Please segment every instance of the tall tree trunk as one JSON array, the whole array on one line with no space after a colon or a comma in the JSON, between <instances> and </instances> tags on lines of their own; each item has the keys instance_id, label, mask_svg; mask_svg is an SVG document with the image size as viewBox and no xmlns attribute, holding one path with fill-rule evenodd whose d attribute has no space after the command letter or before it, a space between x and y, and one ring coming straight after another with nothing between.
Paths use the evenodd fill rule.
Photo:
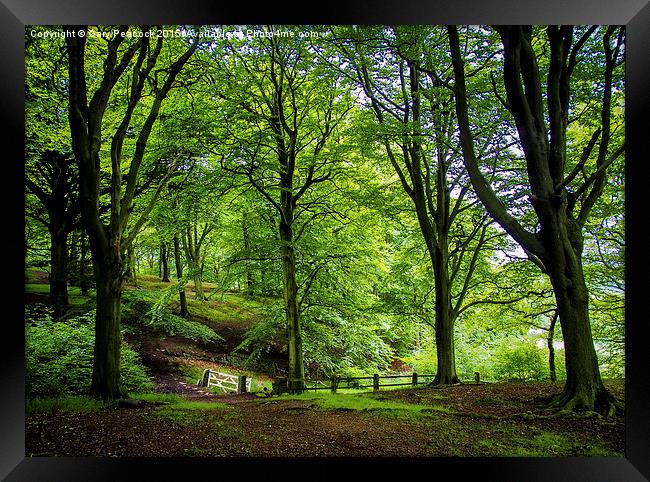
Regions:
<instances>
[{"instance_id":1,"label":"tall tree trunk","mask_svg":"<svg viewBox=\"0 0 650 482\"><path fill-rule=\"evenodd\" d=\"M304 389L304 370L300 319L297 300L298 290L296 278L295 256L293 242L293 234L291 226L281 220L280 227L281 253L284 291L285 310L287 326L289 361L288 386L289 390L294 393L301 393Z\"/></svg>"},{"instance_id":2,"label":"tall tree trunk","mask_svg":"<svg viewBox=\"0 0 650 482\"><path fill-rule=\"evenodd\" d=\"M193 278L195 290L195 299L201 301L205 300L202 282L203 261L201 254L201 247L206 235L212 230L205 224L202 234L199 236L196 224L191 226L187 226L183 234L183 245L188 265Z\"/></svg>"},{"instance_id":3,"label":"tall tree trunk","mask_svg":"<svg viewBox=\"0 0 650 482\"><path fill-rule=\"evenodd\" d=\"M120 384L120 309L123 268L121 247L132 209L138 181L138 175L152 129L159 115L161 106L180 71L199 45L197 40L170 66L166 78L156 89L149 112L140 129L125 181L122 167L123 145L134 111L139 104L151 72L155 66L163 45L161 38L152 49L144 28L140 40L121 50L120 46L129 26L121 26L117 35L107 41L107 54L103 63L103 74L99 82L93 82L97 88L90 97L87 87L85 59L86 36L76 32L87 32L87 26L66 27L66 41L68 58L69 100L68 114L72 145L79 171L79 195L82 219L89 237L97 290L95 345L91 391L94 396L107 400L123 396ZM104 224L100 209L100 152L102 148L102 125L113 89L130 65L133 74L125 111L117 128L111 137L110 151L111 169L110 194L110 213L108 224ZM140 227L154 206L150 202L134 225ZM127 247L132 246L137 229L134 229L123 244Z\"/></svg>"},{"instance_id":4,"label":"tall tree trunk","mask_svg":"<svg viewBox=\"0 0 650 482\"><path fill-rule=\"evenodd\" d=\"M508 101L526 158L528 179L531 194L529 198L539 221L539 232L531 233L508 212L480 171L469 122L466 86L458 33L455 27L447 26L455 80L456 109L465 164L476 192L489 213L524 249L528 255L548 276L553 287L564 341L567 380L562 394L549 398L549 406L568 411L593 410L609 415L625 408L605 389L601 378L589 320L589 297L582 266L582 229L596 200L601 196L606 177L606 167L623 152L623 144L608 158L608 146L610 139L610 105L613 73L623 39L623 33L620 29L616 48L612 51L608 42L616 27L609 27L603 39L606 59L604 88L601 111L601 126L594 132L592 144L583 155L589 156L598 135L601 139L597 162L598 169L572 193L566 187L577 178L570 172L565 178L567 121L570 108L570 80L576 56L590 33L572 46L573 26L547 26L547 34L550 55L545 96L535 51L532 47L532 26L496 27L504 47L504 64L503 75ZM577 218L573 214L578 195L583 195ZM547 106L544 111L544 96Z\"/></svg>"},{"instance_id":5,"label":"tall tree trunk","mask_svg":"<svg viewBox=\"0 0 650 482\"><path fill-rule=\"evenodd\" d=\"M454 338L454 321L452 315L452 303L446 244L439 243L435 253L436 260L434 264L436 313L435 330L437 362L437 372L433 382L434 385L441 385L452 384L460 382L456 372Z\"/></svg>"},{"instance_id":6,"label":"tall tree trunk","mask_svg":"<svg viewBox=\"0 0 650 482\"><path fill-rule=\"evenodd\" d=\"M183 275L183 268L181 258L181 254L180 245L179 241L178 236L174 236L173 242L174 244L174 254L176 269L176 273L179 286L180 317L187 318L189 315L186 298L185 287L180 285Z\"/></svg>"},{"instance_id":7,"label":"tall tree trunk","mask_svg":"<svg viewBox=\"0 0 650 482\"><path fill-rule=\"evenodd\" d=\"M95 339L91 393L94 397L106 400L111 400L127 396L121 386L121 367L120 362L122 337L120 331L122 274L122 263L121 256L112 249L100 249L94 248L93 253L96 288L96 306Z\"/></svg>"},{"instance_id":8,"label":"tall tree trunk","mask_svg":"<svg viewBox=\"0 0 650 482\"><path fill-rule=\"evenodd\" d=\"M420 71L412 61L405 60L408 70L408 84L410 88L410 96L406 101L402 112L407 112L403 120L405 133L401 134L402 144L401 163L394 151L388 138L384 140L386 152L399 178L403 188L413 202L421 233L429 254L434 275L436 316L435 323L435 335L437 358L437 373L431 385L459 383L455 365L454 334L453 328L455 313L452 304L452 280L449 275L449 227L453 220L450 215L450 202L445 150L444 125L436 134L436 142L438 146L438 159L434 170L422 146L422 131L424 124L422 120ZM390 111L377 94L373 94L374 86L365 67L360 67L360 75L364 80L364 90L371 99L376 118L380 124L384 124L385 112ZM435 106L434 113L441 107Z\"/></svg>"},{"instance_id":9,"label":"tall tree trunk","mask_svg":"<svg viewBox=\"0 0 650 482\"><path fill-rule=\"evenodd\" d=\"M451 294L451 281L449 273L449 242L446 226L448 218L445 214L445 220L438 220L437 225L431 222L426 206L425 188L421 180L420 174L418 170L412 175L413 183L412 196L421 232L428 251L434 275L435 292L435 334L437 361L437 372L431 384L436 385L454 384L460 382L456 372L454 340L454 320ZM438 215L446 213L445 209L442 205L443 201L441 198L438 202L440 206ZM444 188L438 187L437 198L444 195L440 190ZM417 167L420 160L411 164Z\"/></svg>"},{"instance_id":10,"label":"tall tree trunk","mask_svg":"<svg viewBox=\"0 0 650 482\"><path fill-rule=\"evenodd\" d=\"M170 282L169 274L168 251L166 243L162 242L161 245L161 252L162 274L161 272L162 278L161 282Z\"/></svg>"},{"instance_id":11,"label":"tall tree trunk","mask_svg":"<svg viewBox=\"0 0 650 482\"><path fill-rule=\"evenodd\" d=\"M68 238L68 233L61 229L53 228L50 237L51 241L50 258L50 303L53 309L53 315L54 319L60 319L63 315L69 306L69 300L67 283L68 269L68 254L67 250Z\"/></svg>"}]
</instances>

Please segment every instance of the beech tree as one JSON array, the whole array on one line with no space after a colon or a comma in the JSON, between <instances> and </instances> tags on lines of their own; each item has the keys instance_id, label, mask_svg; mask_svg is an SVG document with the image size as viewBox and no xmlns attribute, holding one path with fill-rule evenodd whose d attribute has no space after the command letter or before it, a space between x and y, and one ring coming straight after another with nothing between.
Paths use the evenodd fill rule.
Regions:
<instances>
[{"instance_id":1,"label":"beech tree","mask_svg":"<svg viewBox=\"0 0 650 482\"><path fill-rule=\"evenodd\" d=\"M167 42L163 37L152 40L149 27L141 27L141 34L132 38L126 35L132 30L127 26L120 26L116 35L106 35L93 41L105 44L103 52L89 54L88 35L78 35L78 32L88 32L88 26L75 26L65 28L69 79L69 117L72 145L79 171L79 185L82 220L89 237L96 285L96 302L95 341L91 390L93 396L107 400L118 398L125 395L120 383L120 308L124 259L123 246L132 208L139 172L153 125L159 115L163 101L172 87L180 71L198 47L198 41L194 40L172 61L164 61L170 52L161 55ZM103 125L110 100L121 80L126 88L127 103L115 130L110 137L110 213L106 221L99 215L101 160L105 154ZM122 166L126 135L133 129L134 114L141 103L148 83L153 97L145 118L139 129L126 175ZM89 55L103 55L102 72L86 72ZM148 214L145 209L140 219ZM102 32L108 34L109 28Z\"/></svg>"},{"instance_id":2,"label":"beech tree","mask_svg":"<svg viewBox=\"0 0 650 482\"><path fill-rule=\"evenodd\" d=\"M27 214L41 222L48 230L50 237L50 269L49 280L50 292L49 296L53 311L53 316L56 320L61 317L69 306L68 287L68 238L71 232L78 227L79 209L76 187L77 180L76 171L72 157L64 152L46 151L33 163L26 168L32 175L26 176L26 186L29 192L36 196L45 210L42 214L40 209L32 210L28 209Z\"/></svg>"},{"instance_id":3,"label":"beech tree","mask_svg":"<svg viewBox=\"0 0 650 482\"><path fill-rule=\"evenodd\" d=\"M477 209L478 202L472 195L455 142L455 119L453 113L453 95L444 87L448 82L447 59L431 58L443 41L440 29L416 27L376 28L362 27L353 31L341 30L342 39L337 42L346 60L354 66L355 81L363 90L378 124L376 137L382 145L404 191L411 200L432 269L434 320L426 319L435 329L437 371L433 384L452 384L460 381L456 371L454 340L454 325L462 311L481 251L487 249L500 234L488 230L490 219ZM482 151L498 157L501 136L495 133L490 141L481 146ZM470 213L473 223L465 229L459 227ZM486 119L485 131L493 128Z\"/></svg>"},{"instance_id":4,"label":"beech tree","mask_svg":"<svg viewBox=\"0 0 650 482\"><path fill-rule=\"evenodd\" d=\"M50 239L49 273L50 301L55 319L61 318L69 304L68 287L70 234L79 227L78 174L70 148L69 129L67 123L67 111L63 107L66 97L65 88L66 78L65 59L60 52L63 42L59 39L52 38L41 42L26 41L26 52L25 112L26 116L25 163L25 179L26 195L35 197L39 202L26 203L26 215L47 227Z\"/></svg>"},{"instance_id":5,"label":"beech tree","mask_svg":"<svg viewBox=\"0 0 650 482\"><path fill-rule=\"evenodd\" d=\"M339 160L336 150L343 147L335 143L338 130L352 104L342 88L338 76L319 62L309 41L298 36L287 38L275 35L271 26L268 31L273 35L248 40L248 45L237 44L235 38L226 42L215 60L215 97L222 99L222 129L227 130L214 145L223 144L214 153L221 156L223 169L244 178L274 209L277 217L289 357L288 383L290 391L303 391L304 381L303 346L299 306L299 286L296 269L296 243L314 219L333 214L324 195L309 197L316 185L330 182L340 174L336 166Z\"/></svg>"},{"instance_id":6,"label":"beech tree","mask_svg":"<svg viewBox=\"0 0 650 482\"><path fill-rule=\"evenodd\" d=\"M586 410L610 414L624 408L604 387L594 346L589 318L589 296L582 264L584 226L606 183L608 167L622 155L625 143L612 143L612 101L616 71L620 69L625 34L623 28L614 27L581 29L569 25L545 27L545 39L531 26L495 27L503 45L503 85L507 96L504 102L514 120L526 163L530 191L529 198L538 223L538 231L531 232L503 205L480 169L481 157L477 155L470 123L466 79L458 32L455 26L447 26L455 80L454 89L461 144L465 163L475 190L489 213L521 246L549 278L553 288L565 346L567 380L563 392L548 401L550 407L569 411ZM592 96L598 95L599 122L578 159L567 159L567 144L572 141L567 135L567 127L574 110L572 84L578 65L590 55L599 56L602 60L600 88ZM594 34L600 35L601 52L595 51L592 39ZM544 42L544 49L538 48L534 41Z\"/></svg>"}]
</instances>

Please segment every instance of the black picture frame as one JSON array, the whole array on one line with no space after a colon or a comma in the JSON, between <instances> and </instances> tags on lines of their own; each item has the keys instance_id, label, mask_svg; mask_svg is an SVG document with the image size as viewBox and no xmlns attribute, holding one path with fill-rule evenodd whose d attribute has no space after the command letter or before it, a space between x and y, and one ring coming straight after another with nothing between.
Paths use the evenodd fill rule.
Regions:
<instances>
[{"instance_id":1,"label":"black picture frame","mask_svg":"<svg viewBox=\"0 0 650 482\"><path fill-rule=\"evenodd\" d=\"M320 4L231 4L193 0L128 0L94 1L0 0L0 109L5 139L0 160L4 175L0 213L10 221L0 230L7 252L2 277L11 281L0 291L3 308L0 338L4 341L0 356L0 477L8 481L77 481L128 480L134 478L169 480L180 477L219 477L224 467L261 479L271 475L337 478L346 473L337 469L360 469L356 476L390 475L405 478L446 478L489 481L650 481L650 379L646 355L646 323L642 307L646 260L644 249L645 199L643 192L647 160L645 120L650 89L650 5L644 0L620 0L613 2L582 0L455 0L419 2L415 0L387 1L331 1ZM24 38L26 25L54 25L79 23L100 24L178 23L191 24L416 24L623 24L627 26L626 67L626 338L626 457L608 458L472 458L395 459L274 459L76 458L25 458L24 425L24 335L23 312L24 208L23 173L24 105Z\"/></svg>"}]
</instances>

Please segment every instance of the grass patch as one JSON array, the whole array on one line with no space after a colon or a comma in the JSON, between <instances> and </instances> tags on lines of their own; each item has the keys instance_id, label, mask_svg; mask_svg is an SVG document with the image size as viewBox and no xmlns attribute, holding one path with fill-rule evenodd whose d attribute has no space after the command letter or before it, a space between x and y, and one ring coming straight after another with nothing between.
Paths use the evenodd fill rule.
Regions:
<instances>
[{"instance_id":1,"label":"grass patch","mask_svg":"<svg viewBox=\"0 0 650 482\"><path fill-rule=\"evenodd\" d=\"M192 365L180 365L179 367L181 372L184 376L185 382L194 385L202 378L204 370L203 368Z\"/></svg>"},{"instance_id":2,"label":"grass patch","mask_svg":"<svg viewBox=\"0 0 650 482\"><path fill-rule=\"evenodd\" d=\"M507 455L525 457L536 457L565 456L571 454L574 444L571 438L567 436L550 432L543 432L531 438L518 437L512 442L518 442L519 446L511 448L511 452Z\"/></svg>"},{"instance_id":3,"label":"grass patch","mask_svg":"<svg viewBox=\"0 0 650 482\"><path fill-rule=\"evenodd\" d=\"M234 408L227 403L219 402L190 401L186 399L182 399L173 405L173 407L178 409L185 410L229 410Z\"/></svg>"},{"instance_id":4,"label":"grass patch","mask_svg":"<svg viewBox=\"0 0 650 482\"><path fill-rule=\"evenodd\" d=\"M293 395L281 395L279 399L292 400L314 401L321 409L326 410L372 411L387 415L392 415L400 417L416 417L428 414L432 412L447 412L449 411L445 406L437 405L413 404L376 398L372 396L372 393L339 393L333 394L329 392L319 392L321 393Z\"/></svg>"},{"instance_id":5,"label":"grass patch","mask_svg":"<svg viewBox=\"0 0 650 482\"><path fill-rule=\"evenodd\" d=\"M25 286L25 290L27 293L48 294L49 294L50 289L49 288L49 284L37 283L26 283Z\"/></svg>"},{"instance_id":6,"label":"grass patch","mask_svg":"<svg viewBox=\"0 0 650 482\"><path fill-rule=\"evenodd\" d=\"M223 303L211 301L199 301L191 299L188 299L188 311L194 316L205 318L217 324L226 322L239 321L245 321L256 315L251 312L243 312L236 309L228 303Z\"/></svg>"},{"instance_id":7,"label":"grass patch","mask_svg":"<svg viewBox=\"0 0 650 482\"><path fill-rule=\"evenodd\" d=\"M144 393L138 393L130 394L131 398L145 401L151 403L159 403L174 404L182 402L184 399L180 395L173 393L164 393L146 392Z\"/></svg>"},{"instance_id":8,"label":"grass patch","mask_svg":"<svg viewBox=\"0 0 650 482\"><path fill-rule=\"evenodd\" d=\"M574 434L568 434L543 431L527 437L519 435L515 436L510 435L508 430L500 430L495 432L493 438L479 440L478 445L488 450L485 455L494 456L523 457L555 457L578 456L603 457L620 456L624 455L611 450L607 445L600 441L588 442L583 442L576 438Z\"/></svg>"},{"instance_id":9,"label":"grass patch","mask_svg":"<svg viewBox=\"0 0 650 482\"><path fill-rule=\"evenodd\" d=\"M230 410L234 407L224 403L216 402L192 401L174 394L141 394L137 398L149 401L153 401L167 403L167 405L157 410L156 415L185 427L190 426L195 426L207 423L214 423L216 419L214 415L206 412L216 410Z\"/></svg>"},{"instance_id":10,"label":"grass patch","mask_svg":"<svg viewBox=\"0 0 650 482\"><path fill-rule=\"evenodd\" d=\"M69 303L74 306L77 305L84 305L87 301L95 296L88 296L82 295L80 287L74 286L68 286L68 295ZM45 283L25 283L25 292L40 295L49 296L50 290L49 284ZM94 289L88 293L90 294L94 293Z\"/></svg>"},{"instance_id":11,"label":"grass patch","mask_svg":"<svg viewBox=\"0 0 650 482\"><path fill-rule=\"evenodd\" d=\"M87 397L81 396L65 395L67 396L53 397L35 398L27 401L26 406L26 412L28 415L41 414L52 414L57 412L62 413L87 413L99 411L112 405L111 403L107 403Z\"/></svg>"},{"instance_id":12,"label":"grass patch","mask_svg":"<svg viewBox=\"0 0 650 482\"><path fill-rule=\"evenodd\" d=\"M157 396L150 397L149 394L140 394L146 396L138 398L160 401L164 401L169 404L156 410L156 415L183 427L207 427L212 430L221 438L232 438L244 440L244 432L235 425L234 421L235 415L233 406L219 402L205 402L191 401L178 396L161 398ZM203 454L203 449L195 447L188 450L196 455Z\"/></svg>"},{"instance_id":13,"label":"grass patch","mask_svg":"<svg viewBox=\"0 0 650 482\"><path fill-rule=\"evenodd\" d=\"M130 395L132 399L137 399L152 403L163 403L169 405L169 408L184 410L219 410L230 409L233 407L227 403L219 402L215 402L195 401L187 399L180 395L171 393L142 392L144 393L135 393Z\"/></svg>"},{"instance_id":14,"label":"grass patch","mask_svg":"<svg viewBox=\"0 0 650 482\"><path fill-rule=\"evenodd\" d=\"M206 417L204 413L192 410L184 410L173 407L160 408L156 413L156 415L184 427L196 426L202 424Z\"/></svg>"}]
</instances>

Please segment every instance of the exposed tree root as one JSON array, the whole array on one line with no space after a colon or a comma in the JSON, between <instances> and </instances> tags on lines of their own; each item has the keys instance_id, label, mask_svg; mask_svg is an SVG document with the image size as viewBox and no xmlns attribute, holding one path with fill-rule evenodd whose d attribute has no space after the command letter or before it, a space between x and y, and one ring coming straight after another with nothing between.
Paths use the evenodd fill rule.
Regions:
<instances>
[{"instance_id":1,"label":"exposed tree root","mask_svg":"<svg viewBox=\"0 0 650 482\"><path fill-rule=\"evenodd\" d=\"M451 383L441 383L434 380L427 385L427 387L439 389L444 388L449 388L449 387L462 385L463 383L459 381Z\"/></svg>"},{"instance_id":2,"label":"exposed tree root","mask_svg":"<svg viewBox=\"0 0 650 482\"><path fill-rule=\"evenodd\" d=\"M602 419L602 415L593 411L589 411L577 412L569 410L554 410L547 414L540 414L529 412L515 413L506 418L531 420L548 419L566 417L585 419L595 418Z\"/></svg>"},{"instance_id":3,"label":"exposed tree root","mask_svg":"<svg viewBox=\"0 0 650 482\"><path fill-rule=\"evenodd\" d=\"M559 415L573 414L587 417L600 416L607 418L624 415L625 409L623 402L617 399L605 389L603 389L598 392L593 401L587 397L578 393L564 392L550 396L536 399L541 405L541 410L555 412Z\"/></svg>"}]
</instances>

